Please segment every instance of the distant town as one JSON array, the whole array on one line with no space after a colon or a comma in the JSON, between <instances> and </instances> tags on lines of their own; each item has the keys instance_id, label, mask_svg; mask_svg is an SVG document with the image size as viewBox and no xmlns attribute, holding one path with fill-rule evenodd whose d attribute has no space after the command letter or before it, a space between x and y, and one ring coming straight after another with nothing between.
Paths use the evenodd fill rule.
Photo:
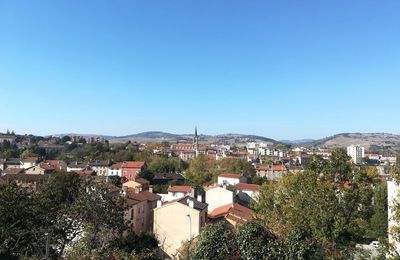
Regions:
<instances>
[{"instance_id":1,"label":"distant town","mask_svg":"<svg viewBox=\"0 0 400 260\"><path fill-rule=\"evenodd\" d=\"M307 249L304 253L323 257L335 254L339 260L349 254L357 259L363 259L364 253L377 258L383 251L385 255L400 253L400 245L392 232L398 224L395 199L398 195L400 188L396 180L400 174L397 154L386 151L383 155L375 150L369 150L356 142L346 147L330 148L321 146L246 139L246 143L217 143L203 142L196 127L190 141L182 142L159 141L142 143L129 141L123 142L112 142L101 136L66 135L45 137L29 135L18 135L10 131L0 134L0 183L2 200L21 189L26 191L25 195L42 201L47 195L52 203L76 207L76 199L91 201L102 207L111 207L93 198L98 190L103 190L108 202L120 206L121 218L107 230L99 228L109 216L105 216L95 224L91 218L67 213L59 209L53 220L69 219L69 227L63 227L64 237L53 230L42 232L39 222L37 231L44 240L35 244L35 250L43 251L39 257L52 257L81 258L76 248L90 237L90 232L112 234L119 224L125 226L124 233L130 232L142 240L145 234L155 241L152 245L136 249L134 259L208 259L202 250L213 250L209 244L221 227L238 241L233 252L224 252L226 260L248 253L246 243L253 243L258 238L252 236L250 241L243 241L242 231L252 225L261 230L253 234L270 234L269 241L276 240L275 247L280 247L284 259L294 259L290 252L291 238L290 227L298 227L299 238ZM341 213L346 227L341 227L338 237L331 237L331 231L318 231L318 226L333 229L331 221L338 221ZM79 194L69 200L57 201L54 192L56 186L67 192ZM289 217L291 213L310 222L306 226ZM11 247L4 246L1 253L18 256ZM96 209L86 205L79 208L90 216ZM314 205L324 210L314 214L305 212ZM265 255L272 250L279 250L271 245L267 248L258 248ZM16 242L18 238L10 235L20 250L27 250L24 245ZM225 248L229 241L219 241L215 246ZM296 204L306 202L310 197L314 201L309 205ZM109 242L111 238L106 235L100 243ZM341 208L329 215L330 207ZM333 206L327 204L333 197L336 202ZM72 185L76 185L76 191L67 191ZM84 185L87 194L78 193ZM323 216L329 223L318 223ZM329 194L334 196L327 200L321 197ZM70 184L74 177L80 184ZM280 193L287 194L283 197L272 195ZM24 231L20 230L8 230L16 233ZM277 208L282 199L286 202ZM298 195L302 202L296 202ZM7 211L6 205L0 208ZM307 255L300 255L300 260ZM307 200L301 196L305 193Z\"/></svg>"}]
</instances>

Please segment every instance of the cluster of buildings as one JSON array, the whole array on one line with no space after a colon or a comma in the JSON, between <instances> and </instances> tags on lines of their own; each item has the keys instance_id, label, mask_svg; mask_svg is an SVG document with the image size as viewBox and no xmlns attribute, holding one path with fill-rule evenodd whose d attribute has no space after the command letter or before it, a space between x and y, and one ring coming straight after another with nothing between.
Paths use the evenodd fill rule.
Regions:
<instances>
[{"instance_id":1,"label":"cluster of buildings","mask_svg":"<svg viewBox=\"0 0 400 260\"><path fill-rule=\"evenodd\" d=\"M72 135L71 137L70 135L71 141L72 142L78 143L81 142L83 140L84 140L88 143L104 143L105 141L104 137L100 136L86 136Z\"/></svg>"},{"instance_id":2,"label":"cluster of buildings","mask_svg":"<svg viewBox=\"0 0 400 260\"><path fill-rule=\"evenodd\" d=\"M97 181L102 181L109 186L109 195L115 199L124 199L124 218L129 227L136 233L150 233L155 235L160 242L160 247L167 256L174 258L181 254L182 246L196 237L207 223L213 223L217 221L226 221L233 225L251 220L254 212L248 207L257 199L260 186L247 183L247 179L239 174L227 173L220 174L216 183L198 190L190 186L178 185L170 185L167 194L157 194L153 192L151 183L140 175L147 165L143 162L124 162L112 163L108 162L76 163L67 164L59 160L46 160L42 161L37 157L28 157L20 160L14 159L2 160L0 164L2 172L0 179L0 186L5 186L14 181L21 187L37 190L54 172L61 171L73 172L87 177L92 175ZM174 173L155 174L154 182L166 184L172 181L183 184L184 180L182 175ZM108 180L107 176L120 176L123 183L119 186L114 186Z\"/></svg>"},{"instance_id":3,"label":"cluster of buildings","mask_svg":"<svg viewBox=\"0 0 400 260\"><path fill-rule=\"evenodd\" d=\"M154 234L160 242L161 249L170 257L177 257L182 251L184 243L189 242L196 237L207 223L213 223L217 221L225 221L233 225L246 222L253 218L253 211L248 207L252 202L257 200L260 185L248 184L246 178L238 174L227 173L219 174L217 183L210 186L204 187L204 193L195 190L190 186L170 186L168 190L168 194L158 194L161 198L158 207L154 209L154 223L153 230Z\"/></svg>"}]
</instances>

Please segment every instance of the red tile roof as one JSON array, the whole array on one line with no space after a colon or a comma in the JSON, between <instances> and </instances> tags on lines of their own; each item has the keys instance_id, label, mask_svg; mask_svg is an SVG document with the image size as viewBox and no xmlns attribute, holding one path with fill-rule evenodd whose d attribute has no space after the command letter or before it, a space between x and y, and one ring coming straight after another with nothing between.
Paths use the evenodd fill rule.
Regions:
<instances>
[{"instance_id":1,"label":"red tile roof","mask_svg":"<svg viewBox=\"0 0 400 260\"><path fill-rule=\"evenodd\" d=\"M24 162L37 162L38 161L38 157L27 157L21 160Z\"/></svg>"},{"instance_id":2,"label":"red tile roof","mask_svg":"<svg viewBox=\"0 0 400 260\"><path fill-rule=\"evenodd\" d=\"M122 163L120 162L113 164L109 167L112 168L121 168L122 167Z\"/></svg>"},{"instance_id":3,"label":"red tile roof","mask_svg":"<svg viewBox=\"0 0 400 260\"><path fill-rule=\"evenodd\" d=\"M240 179L241 175L239 174L227 173L223 173L218 176L219 177L229 178L236 179Z\"/></svg>"},{"instance_id":4,"label":"red tile roof","mask_svg":"<svg viewBox=\"0 0 400 260\"><path fill-rule=\"evenodd\" d=\"M183 192L187 193L192 191L192 187L190 186L170 186L168 189L169 192Z\"/></svg>"},{"instance_id":5,"label":"red tile roof","mask_svg":"<svg viewBox=\"0 0 400 260\"><path fill-rule=\"evenodd\" d=\"M243 220L245 221L250 220L253 218L253 212L252 210L241 205L236 203L226 205L216 208L211 212L207 215L211 218L217 218L222 217L233 218Z\"/></svg>"},{"instance_id":6,"label":"red tile roof","mask_svg":"<svg viewBox=\"0 0 400 260\"><path fill-rule=\"evenodd\" d=\"M138 162L134 161L130 161L126 162L123 162L121 166L123 168L142 168L145 164L145 162L137 161Z\"/></svg>"},{"instance_id":7,"label":"red tile roof","mask_svg":"<svg viewBox=\"0 0 400 260\"><path fill-rule=\"evenodd\" d=\"M283 165L258 165L254 168L257 170L261 170L266 171L270 170L275 171L286 171L286 167Z\"/></svg>"},{"instance_id":8,"label":"red tile roof","mask_svg":"<svg viewBox=\"0 0 400 260\"><path fill-rule=\"evenodd\" d=\"M242 190L250 190L254 191L259 190L261 186L256 184L239 183L235 185L234 185L237 189Z\"/></svg>"}]
</instances>

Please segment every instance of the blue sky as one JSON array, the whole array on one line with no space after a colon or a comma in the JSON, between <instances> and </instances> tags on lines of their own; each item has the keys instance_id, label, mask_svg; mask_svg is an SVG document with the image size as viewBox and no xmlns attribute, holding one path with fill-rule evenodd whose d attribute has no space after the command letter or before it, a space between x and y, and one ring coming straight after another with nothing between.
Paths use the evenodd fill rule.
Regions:
<instances>
[{"instance_id":1,"label":"blue sky","mask_svg":"<svg viewBox=\"0 0 400 260\"><path fill-rule=\"evenodd\" d=\"M157 0L130 1L0 1L0 131L13 128L17 133L52 134L70 132L120 135L156 130L177 133L190 133L197 124L200 133L213 134L230 132L256 134L278 139L318 138L341 132L389 132L399 134L400 60L400 1L319 1L234 1L191 1Z\"/></svg>"}]
</instances>

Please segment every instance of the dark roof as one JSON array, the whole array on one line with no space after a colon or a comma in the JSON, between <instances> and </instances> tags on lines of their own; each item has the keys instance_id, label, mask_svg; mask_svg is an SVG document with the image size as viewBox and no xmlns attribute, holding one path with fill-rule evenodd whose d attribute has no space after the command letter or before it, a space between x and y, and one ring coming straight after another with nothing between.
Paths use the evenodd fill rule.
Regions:
<instances>
[{"instance_id":1,"label":"dark roof","mask_svg":"<svg viewBox=\"0 0 400 260\"><path fill-rule=\"evenodd\" d=\"M206 203L200 202L195 199L190 197L191 196L186 196L181 199L180 199L176 201L187 206L189 206L189 200L192 200L194 204L193 205L194 208L201 211L202 210L206 209L208 206L208 204Z\"/></svg>"},{"instance_id":2,"label":"dark roof","mask_svg":"<svg viewBox=\"0 0 400 260\"><path fill-rule=\"evenodd\" d=\"M12 174L10 175L20 174L24 173L25 170L22 168L7 168L1 172L3 173L1 174Z\"/></svg>"},{"instance_id":3,"label":"dark roof","mask_svg":"<svg viewBox=\"0 0 400 260\"><path fill-rule=\"evenodd\" d=\"M103 161L93 161L89 163L89 166L100 166L107 167L111 165L112 164L110 160L105 160Z\"/></svg>"},{"instance_id":4,"label":"dark roof","mask_svg":"<svg viewBox=\"0 0 400 260\"><path fill-rule=\"evenodd\" d=\"M89 165L85 163L73 162L67 165L69 166L67 167L72 168L87 168L88 166Z\"/></svg>"},{"instance_id":5,"label":"dark roof","mask_svg":"<svg viewBox=\"0 0 400 260\"><path fill-rule=\"evenodd\" d=\"M9 183L12 181L29 181L27 182L34 181L39 181L48 179L49 177L48 175L38 174L18 174L16 175L5 175L0 177L0 179L4 182Z\"/></svg>"},{"instance_id":6,"label":"dark roof","mask_svg":"<svg viewBox=\"0 0 400 260\"><path fill-rule=\"evenodd\" d=\"M136 182L142 185L148 184L147 185L151 183L147 180L143 178L138 178L134 181Z\"/></svg>"},{"instance_id":7,"label":"dark roof","mask_svg":"<svg viewBox=\"0 0 400 260\"><path fill-rule=\"evenodd\" d=\"M130 199L138 201L146 201L144 200L153 201L160 200L161 198L160 196L155 194L148 191L143 191L138 193L130 191L127 192L127 197Z\"/></svg>"},{"instance_id":8,"label":"dark roof","mask_svg":"<svg viewBox=\"0 0 400 260\"><path fill-rule=\"evenodd\" d=\"M10 165L11 164L19 165L20 163L20 159L18 158L6 158L4 162L5 162L5 163Z\"/></svg>"},{"instance_id":9,"label":"dark roof","mask_svg":"<svg viewBox=\"0 0 400 260\"><path fill-rule=\"evenodd\" d=\"M181 174L177 173L155 173L153 179L154 180L161 180L165 179L170 180L185 180L185 179Z\"/></svg>"}]
</instances>

